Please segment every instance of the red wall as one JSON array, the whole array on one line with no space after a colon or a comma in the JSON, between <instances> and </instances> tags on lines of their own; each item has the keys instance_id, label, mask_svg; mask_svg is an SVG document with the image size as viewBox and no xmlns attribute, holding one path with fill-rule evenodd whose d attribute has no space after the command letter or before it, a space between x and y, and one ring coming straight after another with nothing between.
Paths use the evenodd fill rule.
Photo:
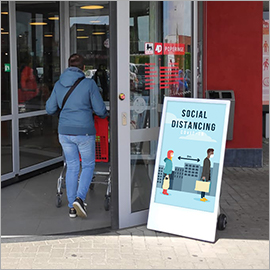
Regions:
<instances>
[{"instance_id":1,"label":"red wall","mask_svg":"<svg viewBox=\"0 0 270 270\"><path fill-rule=\"evenodd\" d=\"M234 132L232 141L227 141L227 148L262 148L262 32L263 2L247 1L240 2L228 1L209 1L204 3L204 46L205 50L204 55L204 90L234 90L235 98Z\"/></svg>"}]
</instances>

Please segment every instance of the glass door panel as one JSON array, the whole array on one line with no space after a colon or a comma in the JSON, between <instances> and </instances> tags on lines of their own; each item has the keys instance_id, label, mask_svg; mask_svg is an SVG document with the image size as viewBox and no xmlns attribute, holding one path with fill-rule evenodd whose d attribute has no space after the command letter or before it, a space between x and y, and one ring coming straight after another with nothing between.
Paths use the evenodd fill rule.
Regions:
<instances>
[{"instance_id":1,"label":"glass door panel","mask_svg":"<svg viewBox=\"0 0 270 270\"><path fill-rule=\"evenodd\" d=\"M59 79L60 73L60 45L59 22L59 3L55 2L16 2L16 20L17 42L18 79L18 91L19 113L31 112L45 109L45 104L50 95L55 82Z\"/></svg>"},{"instance_id":2,"label":"glass door panel","mask_svg":"<svg viewBox=\"0 0 270 270\"><path fill-rule=\"evenodd\" d=\"M1 175L12 172L13 171L12 156L12 128L11 121L2 121L1 124Z\"/></svg>"},{"instance_id":3,"label":"glass door panel","mask_svg":"<svg viewBox=\"0 0 270 270\"><path fill-rule=\"evenodd\" d=\"M57 118L46 115L36 115L38 116L25 117L19 120L19 139L20 149L19 153L20 157L20 169L21 169L46 161L62 156L62 151L58 141L57 130L58 122Z\"/></svg>"},{"instance_id":4,"label":"glass door panel","mask_svg":"<svg viewBox=\"0 0 270 270\"><path fill-rule=\"evenodd\" d=\"M162 2L141 1L139 2L132 1L130 4L130 92L130 119L131 141L131 155L130 159L131 173L131 211L134 212L149 209L150 195L155 156L155 149L157 144L156 137L158 122L158 102L159 98L158 83L158 72L157 68L158 58L153 55L149 55L145 54L145 44L151 45L150 42L159 42L158 38L160 29L152 26L160 24L161 17L156 16L161 9Z\"/></svg>"},{"instance_id":5,"label":"glass door panel","mask_svg":"<svg viewBox=\"0 0 270 270\"><path fill-rule=\"evenodd\" d=\"M192 97L192 21L192 1L163 1L163 19L164 23L163 28L163 60L160 69L160 89L164 89L164 93L166 96L179 97Z\"/></svg>"},{"instance_id":6,"label":"glass door panel","mask_svg":"<svg viewBox=\"0 0 270 270\"><path fill-rule=\"evenodd\" d=\"M192 30L191 25L191 2L167 1L130 1L130 60L129 66L130 80L130 129L131 143L130 147L131 195L131 211L134 212L143 210L147 210L149 206L157 143L162 106L164 96L183 97L191 97L192 89L191 75L192 71L191 65L192 38L191 34Z\"/></svg>"},{"instance_id":7,"label":"glass door panel","mask_svg":"<svg viewBox=\"0 0 270 270\"><path fill-rule=\"evenodd\" d=\"M97 2L93 2L78 1L74 2L70 2L70 54L78 53L84 56L86 62L85 65L85 77L94 79L99 87L103 99L108 105L109 99L110 76L109 67L110 64L109 59L109 1Z\"/></svg>"},{"instance_id":8,"label":"glass door panel","mask_svg":"<svg viewBox=\"0 0 270 270\"><path fill-rule=\"evenodd\" d=\"M18 85L18 102L19 122L19 146L20 170L62 156L61 148L58 141L57 128L58 121L57 116L48 116L45 110L46 102L52 92L55 82L59 79L60 73L60 47L59 2L53 1L49 2L35 1L29 2L16 2L16 27L17 49Z\"/></svg>"},{"instance_id":9,"label":"glass door panel","mask_svg":"<svg viewBox=\"0 0 270 270\"><path fill-rule=\"evenodd\" d=\"M10 65L10 52L9 31L9 15L8 4L5 0L5 2L1 1L1 115L7 115L11 114L11 98Z\"/></svg>"}]
</instances>

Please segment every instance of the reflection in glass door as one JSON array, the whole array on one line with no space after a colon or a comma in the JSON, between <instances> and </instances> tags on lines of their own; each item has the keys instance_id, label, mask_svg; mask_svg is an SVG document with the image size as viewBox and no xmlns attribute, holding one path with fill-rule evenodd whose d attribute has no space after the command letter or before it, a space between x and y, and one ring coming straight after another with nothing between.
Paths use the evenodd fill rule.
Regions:
<instances>
[{"instance_id":1,"label":"reflection in glass door","mask_svg":"<svg viewBox=\"0 0 270 270\"><path fill-rule=\"evenodd\" d=\"M59 142L57 136L57 120L47 116L45 109L45 104L60 73L60 42L59 19L59 2L51 1L28 1L19 2L11 1L7 2L1 1L1 74L2 78L1 83L1 125L2 129L1 138L2 169L1 173L2 177L1 180L5 181L12 178L16 175L21 175L50 165L62 160L62 154Z\"/></svg>"},{"instance_id":2,"label":"reflection in glass door","mask_svg":"<svg viewBox=\"0 0 270 270\"><path fill-rule=\"evenodd\" d=\"M95 80L99 88L104 101L108 104L109 98L110 79L109 64L110 66L109 57L109 2L105 1L99 3L93 2L78 1L74 2L70 2L70 54L77 53L83 55L86 61L85 66L85 74L87 78L91 78Z\"/></svg>"},{"instance_id":3,"label":"reflection in glass door","mask_svg":"<svg viewBox=\"0 0 270 270\"><path fill-rule=\"evenodd\" d=\"M158 122L158 104L161 99L161 94L158 90L158 57L153 54L145 54L145 46L147 52L151 52L151 46L153 42L160 42L161 35L159 25L161 25L161 16L159 16L162 6L162 2L156 2L144 1L138 2L132 1L130 4L130 111L131 149L131 211L134 212L148 209L149 205L152 180L155 158L155 151L157 144Z\"/></svg>"},{"instance_id":4,"label":"reflection in glass door","mask_svg":"<svg viewBox=\"0 0 270 270\"><path fill-rule=\"evenodd\" d=\"M191 2L166 1L162 2L143 1L139 2L131 1L130 4L130 115L131 121L130 125L131 133L131 204L132 212L148 209L149 205L157 142L157 136L160 119L160 114L164 96L183 97L191 97L191 46L192 42L191 35Z\"/></svg>"},{"instance_id":5,"label":"reflection in glass door","mask_svg":"<svg viewBox=\"0 0 270 270\"><path fill-rule=\"evenodd\" d=\"M1 1L1 117L6 116L6 120L1 122L1 175L13 172L12 155L12 124L10 119L11 111L11 90L10 67L10 47L9 36L10 32L9 27L9 12L8 3L5 1Z\"/></svg>"},{"instance_id":6,"label":"reflection in glass door","mask_svg":"<svg viewBox=\"0 0 270 270\"><path fill-rule=\"evenodd\" d=\"M120 154L129 154L130 158L129 167L124 172L120 171L120 185L128 186L121 178L121 174L129 174L129 194L121 194L124 189L120 190L120 200L127 203L124 215L120 210L120 227L130 226L145 223L147 219L152 183L161 115L164 96L179 97L192 97L192 3L188 1L131 1L126 5L122 4L121 14L129 13L129 26L128 37L124 33L124 28L119 26L118 32L129 40L128 58L124 59L125 51L121 51L121 61L129 61L122 65L118 71L126 75L125 66L129 65L129 92L125 93L129 103L127 107L123 102L119 104L120 123L119 130L130 138L129 146L119 146ZM125 130L123 117L127 108L129 109L127 115L129 130ZM127 162L121 161L120 167ZM126 88L122 84L120 91ZM123 18L122 24L126 23ZM120 39L119 43L125 41Z\"/></svg>"},{"instance_id":7,"label":"reflection in glass door","mask_svg":"<svg viewBox=\"0 0 270 270\"><path fill-rule=\"evenodd\" d=\"M60 45L59 22L59 2L41 2L33 1L31 2L16 2L16 28L17 50L17 65L18 79L17 83L19 123L19 131L20 169L24 169L37 164L56 158L60 158L62 154L61 148L57 136L57 117L48 116L45 110L46 102L52 92L55 82L59 79L60 71Z\"/></svg>"}]
</instances>

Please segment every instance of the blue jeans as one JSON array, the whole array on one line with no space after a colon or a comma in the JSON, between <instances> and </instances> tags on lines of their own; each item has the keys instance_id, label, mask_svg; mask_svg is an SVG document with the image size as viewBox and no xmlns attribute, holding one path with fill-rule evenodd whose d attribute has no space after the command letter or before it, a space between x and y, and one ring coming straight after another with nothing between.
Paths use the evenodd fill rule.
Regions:
<instances>
[{"instance_id":1,"label":"blue jeans","mask_svg":"<svg viewBox=\"0 0 270 270\"><path fill-rule=\"evenodd\" d=\"M91 183L95 166L95 135L88 135L90 136L82 135L73 136L71 135L65 135L59 134L59 141L62 147L67 165L66 180L66 188L68 203L69 208L72 208L74 200L78 197L84 201L85 199ZM82 168L81 173L79 179L80 165L79 152L81 156L81 162Z\"/></svg>"}]
</instances>

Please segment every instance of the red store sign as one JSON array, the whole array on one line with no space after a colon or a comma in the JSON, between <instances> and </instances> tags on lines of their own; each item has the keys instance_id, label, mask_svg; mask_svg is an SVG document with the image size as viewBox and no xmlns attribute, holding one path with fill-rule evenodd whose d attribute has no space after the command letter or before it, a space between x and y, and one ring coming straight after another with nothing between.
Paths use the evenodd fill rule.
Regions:
<instances>
[{"instance_id":1,"label":"red store sign","mask_svg":"<svg viewBox=\"0 0 270 270\"><path fill-rule=\"evenodd\" d=\"M175 55L184 55L185 53L185 44L173 43L164 43L163 47L163 51L164 55L172 54Z\"/></svg>"},{"instance_id":2,"label":"red store sign","mask_svg":"<svg viewBox=\"0 0 270 270\"><path fill-rule=\"evenodd\" d=\"M163 53L163 43L155 43L155 48L154 46L155 50L154 48L155 55L162 55Z\"/></svg>"}]
</instances>

